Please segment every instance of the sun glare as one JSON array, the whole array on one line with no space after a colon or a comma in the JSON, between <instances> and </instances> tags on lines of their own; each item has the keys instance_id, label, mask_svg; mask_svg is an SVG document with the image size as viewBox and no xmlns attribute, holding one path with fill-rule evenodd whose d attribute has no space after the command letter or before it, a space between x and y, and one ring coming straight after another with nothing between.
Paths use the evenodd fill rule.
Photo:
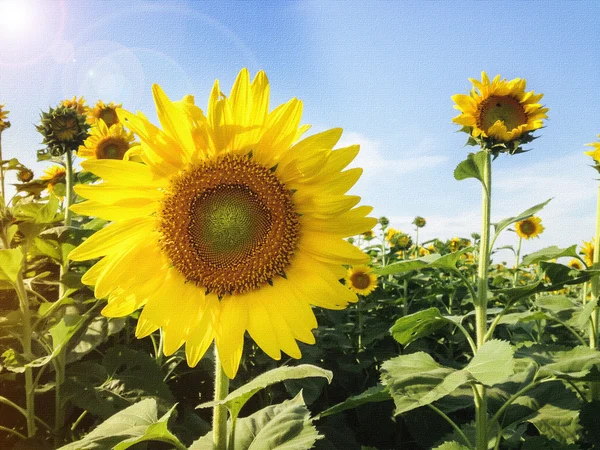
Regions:
<instances>
[{"instance_id":1,"label":"sun glare","mask_svg":"<svg viewBox=\"0 0 600 450\"><path fill-rule=\"evenodd\" d=\"M0 0L0 33L8 35L19 34L27 30L32 21L32 5L30 1L22 0Z\"/></svg>"}]
</instances>

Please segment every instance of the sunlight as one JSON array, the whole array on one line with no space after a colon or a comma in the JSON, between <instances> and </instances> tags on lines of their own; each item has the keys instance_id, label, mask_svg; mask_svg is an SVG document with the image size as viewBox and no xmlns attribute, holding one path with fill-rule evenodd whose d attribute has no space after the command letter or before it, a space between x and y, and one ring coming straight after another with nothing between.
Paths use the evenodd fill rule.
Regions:
<instances>
[{"instance_id":1,"label":"sunlight","mask_svg":"<svg viewBox=\"0 0 600 450\"><path fill-rule=\"evenodd\" d=\"M0 33L7 35L6 37L16 34L20 34L26 31L32 26L32 6L31 2L22 0L0 0Z\"/></svg>"}]
</instances>

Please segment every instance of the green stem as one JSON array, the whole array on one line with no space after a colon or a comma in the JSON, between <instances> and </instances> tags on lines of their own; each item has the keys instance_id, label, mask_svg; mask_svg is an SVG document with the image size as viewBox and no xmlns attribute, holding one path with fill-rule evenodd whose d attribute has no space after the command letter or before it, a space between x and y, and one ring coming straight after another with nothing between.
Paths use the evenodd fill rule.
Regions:
<instances>
[{"instance_id":1,"label":"green stem","mask_svg":"<svg viewBox=\"0 0 600 450\"><path fill-rule=\"evenodd\" d=\"M478 350L485 343L487 331L487 303L488 281L490 242L491 188L491 155L488 152L484 161L483 170L482 213L482 225L479 254L477 281L477 301L475 305L476 325L476 342ZM475 405L476 421L476 446L477 450L487 450L488 446L487 413L487 398L485 385L477 384L475 387L479 398Z\"/></svg>"},{"instance_id":2,"label":"green stem","mask_svg":"<svg viewBox=\"0 0 600 450\"><path fill-rule=\"evenodd\" d=\"M227 450L227 409L225 405L217 404L213 408L213 448L216 450ZM214 401L217 402L224 399L228 395L229 389L229 380L222 368L217 349L215 344L214 351L215 377L215 382Z\"/></svg>"},{"instance_id":3,"label":"green stem","mask_svg":"<svg viewBox=\"0 0 600 450\"><path fill-rule=\"evenodd\" d=\"M362 351L362 337L364 326L364 319L362 309L362 305L366 298L362 296L358 296L357 309L358 328L357 347L357 351L360 352Z\"/></svg>"},{"instance_id":4,"label":"green stem","mask_svg":"<svg viewBox=\"0 0 600 450\"><path fill-rule=\"evenodd\" d=\"M520 262L520 257L522 242L522 238L523 237L519 236L518 245L516 255L515 266L515 270L513 282L513 287L517 287L518 275L518 269Z\"/></svg>"},{"instance_id":5,"label":"green stem","mask_svg":"<svg viewBox=\"0 0 600 450\"><path fill-rule=\"evenodd\" d=\"M14 435L20 438L21 439L26 440L27 438L27 437L17 431L0 425L0 431L4 431Z\"/></svg>"},{"instance_id":6,"label":"green stem","mask_svg":"<svg viewBox=\"0 0 600 450\"><path fill-rule=\"evenodd\" d=\"M66 363L66 344L56 356L54 361L55 373L55 426L54 428L56 441L55 444L60 445L60 436L65 424L65 405L62 396L62 387L65 381ZM73 203L73 158L72 153L69 149L65 154L66 169L65 173L66 185L66 195L64 209L64 226L70 227L72 223L72 214L70 207ZM60 280L69 272L69 260L65 259L62 263L60 269ZM59 285L59 299L64 298L66 289L62 281Z\"/></svg>"},{"instance_id":7,"label":"green stem","mask_svg":"<svg viewBox=\"0 0 600 450\"><path fill-rule=\"evenodd\" d=\"M458 435L462 438L464 442L468 447L470 449L474 449L471 443L464 433L453 420L449 417L442 411L436 407L432 404L428 404L427 406L441 416L445 421L449 423Z\"/></svg>"},{"instance_id":8,"label":"green stem","mask_svg":"<svg viewBox=\"0 0 600 450\"><path fill-rule=\"evenodd\" d=\"M600 183L598 186L596 224L594 245L593 262L592 269L600 269ZM597 303L591 315L590 328L589 347L594 350L598 350L598 340L600 315ZM598 302L600 291L599 278L597 275L592 277L591 282L592 301ZM600 400L600 382L590 382L591 401Z\"/></svg>"},{"instance_id":9,"label":"green stem","mask_svg":"<svg viewBox=\"0 0 600 450\"><path fill-rule=\"evenodd\" d=\"M2 154L2 147L1 140L2 130L0 130L0 192L2 199L2 201L3 205L6 201L5 194L5 188L4 169L4 164L1 162L3 161Z\"/></svg>"}]
</instances>

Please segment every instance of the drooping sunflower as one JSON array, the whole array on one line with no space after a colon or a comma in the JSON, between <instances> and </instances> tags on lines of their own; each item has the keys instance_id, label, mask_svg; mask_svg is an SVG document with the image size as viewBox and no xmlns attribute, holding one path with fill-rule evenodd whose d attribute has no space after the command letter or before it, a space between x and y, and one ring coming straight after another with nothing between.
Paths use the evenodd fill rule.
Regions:
<instances>
[{"instance_id":1,"label":"drooping sunflower","mask_svg":"<svg viewBox=\"0 0 600 450\"><path fill-rule=\"evenodd\" d=\"M541 217L533 216L518 222L515 225L515 230L519 237L526 239L530 239L538 236L544 231L545 227L541 223Z\"/></svg>"},{"instance_id":2,"label":"drooping sunflower","mask_svg":"<svg viewBox=\"0 0 600 450\"><path fill-rule=\"evenodd\" d=\"M214 339L225 374L233 379L239 367L245 332L272 358L280 359L282 351L295 358L302 356L296 342L315 343L311 330L317 326L311 305L340 310L358 298L339 281L346 273L343 265L364 264L370 258L343 238L370 230L377 221L367 216L373 208L357 205L361 198L345 194L363 172L359 168L343 170L358 154L358 145L333 150L343 130L330 130L299 140L306 127L300 125L302 103L295 98L269 112L270 85L264 72L259 72L251 83L247 69L241 70L228 97L221 93L217 80L211 93L206 116L189 95L179 102L172 102L158 85L152 87L161 129L151 124L143 115L117 110L121 120L140 137L142 163L118 160L87 160L81 165L104 180L100 185L76 185L76 193L89 200L71 207L77 213L104 218L114 222L92 236L69 255L76 261L101 258L83 277L82 282L95 286L95 296L109 299L102 313L109 317L125 316L143 306L135 334L141 338L162 327L165 354L171 354L185 343L188 365L195 366Z\"/></svg>"},{"instance_id":3,"label":"drooping sunflower","mask_svg":"<svg viewBox=\"0 0 600 450\"><path fill-rule=\"evenodd\" d=\"M90 135L78 149L78 156L88 159L113 159L122 160L125 154L131 147L135 138L132 132L126 131L120 123L108 127L102 120L90 128Z\"/></svg>"},{"instance_id":4,"label":"drooping sunflower","mask_svg":"<svg viewBox=\"0 0 600 450\"><path fill-rule=\"evenodd\" d=\"M365 296L374 291L377 286L377 276L373 273L372 268L362 265L349 268L345 277L346 285L354 293Z\"/></svg>"},{"instance_id":5,"label":"drooping sunflower","mask_svg":"<svg viewBox=\"0 0 600 450\"><path fill-rule=\"evenodd\" d=\"M593 264L594 247L595 247L594 241L593 237L591 241L584 241L581 249L580 254L582 254L584 258L583 258L585 262L588 266L592 266Z\"/></svg>"},{"instance_id":6,"label":"drooping sunflower","mask_svg":"<svg viewBox=\"0 0 600 450\"><path fill-rule=\"evenodd\" d=\"M497 76L491 81L485 72L482 72L482 81L470 78L473 88L468 95L462 94L453 95L452 99L455 103L454 107L462 113L452 121L470 129L470 134L474 137L492 138L504 142L512 141L531 131L541 128L548 109L543 107L539 102L544 94L536 94L532 91L525 92L526 80L518 78L508 81Z\"/></svg>"},{"instance_id":7,"label":"drooping sunflower","mask_svg":"<svg viewBox=\"0 0 600 450\"><path fill-rule=\"evenodd\" d=\"M116 104L112 101L107 104L100 100L93 106L95 107L89 109L87 115L87 122L91 125L95 125L99 122L102 121L109 127L120 122L117 112L117 109L122 107L122 104Z\"/></svg>"},{"instance_id":8,"label":"drooping sunflower","mask_svg":"<svg viewBox=\"0 0 600 450\"><path fill-rule=\"evenodd\" d=\"M71 99L67 99L62 101L60 105L65 106L75 110L79 114L86 115L88 111L88 107L85 100L83 96L79 97L75 96Z\"/></svg>"}]
</instances>

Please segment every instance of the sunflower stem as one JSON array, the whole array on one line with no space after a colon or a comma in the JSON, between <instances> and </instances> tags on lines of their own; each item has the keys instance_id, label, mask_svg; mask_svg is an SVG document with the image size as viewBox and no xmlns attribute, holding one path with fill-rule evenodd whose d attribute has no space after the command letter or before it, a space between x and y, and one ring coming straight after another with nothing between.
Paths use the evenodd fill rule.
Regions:
<instances>
[{"instance_id":1,"label":"sunflower stem","mask_svg":"<svg viewBox=\"0 0 600 450\"><path fill-rule=\"evenodd\" d=\"M482 225L479 254L477 284L477 301L475 305L476 321L476 342L478 350L485 343L487 331L487 306L489 259L491 196L491 154L486 152L483 169L482 212ZM487 419L487 398L485 385L477 384L475 388L477 392L479 400L475 403L476 423L476 446L477 450L487 450L488 446Z\"/></svg>"},{"instance_id":2,"label":"sunflower stem","mask_svg":"<svg viewBox=\"0 0 600 450\"><path fill-rule=\"evenodd\" d=\"M519 236L518 244L516 253L515 266L515 270L513 282L513 287L517 287L518 275L518 269L520 262L520 256L522 244L522 238L523 237Z\"/></svg>"},{"instance_id":3,"label":"sunflower stem","mask_svg":"<svg viewBox=\"0 0 600 450\"><path fill-rule=\"evenodd\" d=\"M62 395L62 386L65 381L66 359L66 346L63 346L56 356L54 361L55 373L55 424L54 428L55 436L55 445L61 444L61 436L65 423L65 407ZM66 192L64 208L64 226L69 227L72 223L72 214L70 207L73 202L73 157L70 149L65 154L65 158L66 168L65 172L66 186ZM62 281L64 276L69 272L69 260L65 258L62 262L60 269L59 299L63 298L65 294L66 288ZM59 309L64 311L64 307Z\"/></svg>"},{"instance_id":4,"label":"sunflower stem","mask_svg":"<svg viewBox=\"0 0 600 450\"><path fill-rule=\"evenodd\" d=\"M1 141L2 129L0 128L0 190L1 188L0 194L2 198L2 200L3 204L6 200L5 195L5 189L4 170L4 165L1 161L3 161L2 154L2 145Z\"/></svg>"},{"instance_id":5,"label":"sunflower stem","mask_svg":"<svg viewBox=\"0 0 600 450\"><path fill-rule=\"evenodd\" d=\"M216 450L227 450L227 409L225 405L217 404L213 408L213 448ZM214 396L214 401L217 402L222 400L229 394L229 379L223 371L216 345L215 344L214 351L215 377L214 387L215 385ZM233 436L230 437L233 441Z\"/></svg>"},{"instance_id":6,"label":"sunflower stem","mask_svg":"<svg viewBox=\"0 0 600 450\"><path fill-rule=\"evenodd\" d=\"M598 342L600 311L597 304L600 292L599 279L599 275L594 275L591 280L591 287L592 301L596 301L596 306L595 306L590 319L589 347L594 350L598 350ZM597 204L597 209L595 233L593 259L592 269L600 269L600 190L600 184L598 185ZM590 385L591 401L600 400L600 382L591 382Z\"/></svg>"}]
</instances>

